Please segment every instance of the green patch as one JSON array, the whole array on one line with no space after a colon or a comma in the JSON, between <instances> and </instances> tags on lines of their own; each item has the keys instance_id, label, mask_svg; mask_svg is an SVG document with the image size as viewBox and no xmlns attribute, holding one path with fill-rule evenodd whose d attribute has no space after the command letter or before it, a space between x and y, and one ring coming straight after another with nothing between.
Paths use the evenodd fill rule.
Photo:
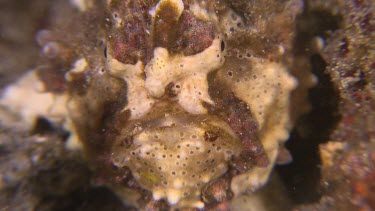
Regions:
<instances>
[{"instance_id":1,"label":"green patch","mask_svg":"<svg viewBox=\"0 0 375 211\"><path fill-rule=\"evenodd\" d=\"M140 172L140 177L143 179L141 179L144 184L145 185L149 187L154 185L157 181L157 177L154 173L146 172L148 171L144 171Z\"/></svg>"}]
</instances>

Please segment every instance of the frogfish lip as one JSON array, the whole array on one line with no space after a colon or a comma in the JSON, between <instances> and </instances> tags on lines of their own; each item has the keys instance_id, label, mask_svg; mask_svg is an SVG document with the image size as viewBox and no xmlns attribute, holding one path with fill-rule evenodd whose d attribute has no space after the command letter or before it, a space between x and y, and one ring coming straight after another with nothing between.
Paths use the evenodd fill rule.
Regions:
<instances>
[{"instance_id":1,"label":"frogfish lip","mask_svg":"<svg viewBox=\"0 0 375 211\"><path fill-rule=\"evenodd\" d=\"M229 168L229 164L233 156L237 156L241 151L242 146L241 141L227 124L221 119L214 115L205 114L201 115L192 115L184 111L162 112L158 114L150 113L143 122L135 122L132 128L120 135L113 147L111 158L114 165L118 167L127 167L131 170L132 174L142 187L152 192L154 199L158 200L164 198L171 204L182 203L185 201L192 201L199 202L201 198L201 193L205 185L225 174ZM128 136L132 136L131 144L126 147L121 146L121 141Z\"/></svg>"}]
</instances>

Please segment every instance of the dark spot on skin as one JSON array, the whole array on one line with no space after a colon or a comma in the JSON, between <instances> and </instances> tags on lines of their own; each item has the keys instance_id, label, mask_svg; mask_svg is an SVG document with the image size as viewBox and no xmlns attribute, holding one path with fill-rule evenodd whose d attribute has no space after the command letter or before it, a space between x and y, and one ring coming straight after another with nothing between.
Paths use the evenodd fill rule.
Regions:
<instances>
[{"instance_id":1,"label":"dark spot on skin","mask_svg":"<svg viewBox=\"0 0 375 211\"><path fill-rule=\"evenodd\" d=\"M225 45L224 41L221 41L221 51L224 51L225 49Z\"/></svg>"},{"instance_id":2,"label":"dark spot on skin","mask_svg":"<svg viewBox=\"0 0 375 211\"><path fill-rule=\"evenodd\" d=\"M218 133L213 131L205 131L204 136L205 141L214 142L218 137Z\"/></svg>"},{"instance_id":3,"label":"dark spot on skin","mask_svg":"<svg viewBox=\"0 0 375 211\"><path fill-rule=\"evenodd\" d=\"M178 84L177 86L172 82L168 84L165 89L165 92L168 97L176 97L178 93L177 92L176 88L180 87L179 86Z\"/></svg>"},{"instance_id":4,"label":"dark spot on skin","mask_svg":"<svg viewBox=\"0 0 375 211\"><path fill-rule=\"evenodd\" d=\"M120 147L130 148L132 146L133 142L133 136L128 136L124 138L120 141Z\"/></svg>"}]
</instances>

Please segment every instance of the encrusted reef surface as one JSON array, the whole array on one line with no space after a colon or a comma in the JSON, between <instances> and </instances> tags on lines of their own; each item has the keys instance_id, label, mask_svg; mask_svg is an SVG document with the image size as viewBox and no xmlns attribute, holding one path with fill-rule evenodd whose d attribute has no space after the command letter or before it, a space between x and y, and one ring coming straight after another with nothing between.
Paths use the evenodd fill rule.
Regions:
<instances>
[{"instance_id":1,"label":"encrusted reef surface","mask_svg":"<svg viewBox=\"0 0 375 211\"><path fill-rule=\"evenodd\" d=\"M321 59L326 65L325 74L329 75L338 97L337 112L340 116L336 126L326 141L319 146L322 163L321 170L321 196L320 201L312 205L301 206L299 210L375 210L374 178L375 169L375 92L375 1L341 1L309 1L308 13L323 12L329 16L328 20L332 21L330 25L330 34L320 34L324 39L324 46L321 50Z\"/></svg>"},{"instance_id":2,"label":"encrusted reef surface","mask_svg":"<svg viewBox=\"0 0 375 211\"><path fill-rule=\"evenodd\" d=\"M16 3L5 3L16 14L37 6L44 15L29 13L29 20L1 14L5 41L0 42L0 49L9 47L15 55L1 63L4 87L0 101L0 170L0 208L12 210L137 210L197 210L351 210L355 209L370 210L375 208L375 192L374 87L375 50L374 2L364 0L342 1L256 0L252 1L232 0L223 1L165 0L138 1L134 0L60 0L46 1L41 0L23 7ZM16 57L31 63L34 56L10 47L12 34L22 34L22 29L6 24L13 17L16 23L33 23L24 31L35 36L35 43L28 36L17 38L15 43L27 42L31 50L40 45L40 56L35 65L14 83L8 84L17 75L12 71L25 67L17 63ZM281 180L271 171L276 164L289 164L278 169Z\"/></svg>"}]
</instances>

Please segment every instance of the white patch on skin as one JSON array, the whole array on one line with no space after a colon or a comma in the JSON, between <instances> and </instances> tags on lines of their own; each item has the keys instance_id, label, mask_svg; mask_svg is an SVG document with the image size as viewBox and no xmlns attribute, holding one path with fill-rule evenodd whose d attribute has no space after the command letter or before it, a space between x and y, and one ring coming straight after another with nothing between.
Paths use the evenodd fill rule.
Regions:
<instances>
[{"instance_id":1,"label":"white patch on skin","mask_svg":"<svg viewBox=\"0 0 375 211\"><path fill-rule=\"evenodd\" d=\"M168 191L167 189L167 198L169 203L173 205L180 201L181 196L180 194L181 194L180 190L173 189L169 189Z\"/></svg>"},{"instance_id":2,"label":"white patch on skin","mask_svg":"<svg viewBox=\"0 0 375 211\"><path fill-rule=\"evenodd\" d=\"M199 209L203 209L204 207L204 203L200 201L198 202L197 202L190 204L194 207L198 208Z\"/></svg>"},{"instance_id":3,"label":"white patch on skin","mask_svg":"<svg viewBox=\"0 0 375 211\"><path fill-rule=\"evenodd\" d=\"M188 5L190 6L189 9L193 14L195 17L201 20L208 21L210 20L210 16L207 11L208 10L203 9L198 3L193 3L192 5Z\"/></svg>"},{"instance_id":4,"label":"white patch on skin","mask_svg":"<svg viewBox=\"0 0 375 211\"><path fill-rule=\"evenodd\" d=\"M177 208L186 207L190 207L199 209L203 209L205 205L204 204L202 201L194 200L184 200L179 202L178 206L175 207ZM173 208L172 209L173 211Z\"/></svg>"},{"instance_id":5,"label":"white patch on skin","mask_svg":"<svg viewBox=\"0 0 375 211\"><path fill-rule=\"evenodd\" d=\"M175 179L173 182L173 184L174 188L179 189L181 189L183 186L181 179Z\"/></svg>"},{"instance_id":6,"label":"white patch on skin","mask_svg":"<svg viewBox=\"0 0 375 211\"><path fill-rule=\"evenodd\" d=\"M155 100L149 97L147 90L145 88L145 82L143 78L143 63L139 61L135 65L127 64L122 63L113 58L109 56L107 62L107 64L110 74L116 77L124 79L127 83L127 99L128 103L124 110L130 109L131 115L130 119L138 119L148 112L155 102Z\"/></svg>"},{"instance_id":7,"label":"white patch on skin","mask_svg":"<svg viewBox=\"0 0 375 211\"><path fill-rule=\"evenodd\" d=\"M201 102L213 103L208 93L207 74L221 67L224 61L223 53L221 51L221 40L219 37L214 40L211 46L200 53L190 56L174 55L170 55L166 49L158 47L154 51L154 57L145 68L146 78L145 86L150 95L160 99L165 93L165 87L170 83L181 84L181 90L177 97L179 104L187 111L194 114L199 114L206 113L206 109L202 106Z\"/></svg>"},{"instance_id":8,"label":"white patch on skin","mask_svg":"<svg viewBox=\"0 0 375 211\"><path fill-rule=\"evenodd\" d=\"M88 9L93 6L93 4L92 0L70 0L70 3L82 12L84 12Z\"/></svg>"},{"instance_id":9,"label":"white patch on skin","mask_svg":"<svg viewBox=\"0 0 375 211\"><path fill-rule=\"evenodd\" d=\"M214 12L210 12L205 9L207 6L206 2L202 1L198 3L197 2L193 2L195 3L189 5L189 9L195 17L196 18L200 20L206 21L210 21L217 22L217 18L218 19L215 13Z\"/></svg>"},{"instance_id":10,"label":"white patch on skin","mask_svg":"<svg viewBox=\"0 0 375 211\"><path fill-rule=\"evenodd\" d=\"M86 60L85 58L81 58L77 60L76 60L72 69L68 71L65 75L65 79L68 81L70 81L74 80L74 75L77 74L83 73L86 69L88 65Z\"/></svg>"},{"instance_id":11,"label":"white patch on skin","mask_svg":"<svg viewBox=\"0 0 375 211\"><path fill-rule=\"evenodd\" d=\"M156 200L160 200L164 195L162 190L160 189L155 189L153 192L153 199Z\"/></svg>"},{"instance_id":12,"label":"white patch on skin","mask_svg":"<svg viewBox=\"0 0 375 211\"><path fill-rule=\"evenodd\" d=\"M83 149L83 147L82 142L81 142L75 127L73 121L70 119L72 118L67 118L65 123L64 126L65 129L70 132L69 138L67 139L66 143L66 147L71 150L79 150Z\"/></svg>"},{"instance_id":13,"label":"white patch on skin","mask_svg":"<svg viewBox=\"0 0 375 211\"><path fill-rule=\"evenodd\" d=\"M199 73L201 74L198 74L193 77L187 77L184 81L183 79L181 87L181 91L177 98L178 98L178 103L187 111L193 114L200 114L205 112L205 108L202 106L201 102L203 101L208 103L213 104L213 101L211 100L207 90L208 90L207 75L206 77L206 74Z\"/></svg>"}]
</instances>

